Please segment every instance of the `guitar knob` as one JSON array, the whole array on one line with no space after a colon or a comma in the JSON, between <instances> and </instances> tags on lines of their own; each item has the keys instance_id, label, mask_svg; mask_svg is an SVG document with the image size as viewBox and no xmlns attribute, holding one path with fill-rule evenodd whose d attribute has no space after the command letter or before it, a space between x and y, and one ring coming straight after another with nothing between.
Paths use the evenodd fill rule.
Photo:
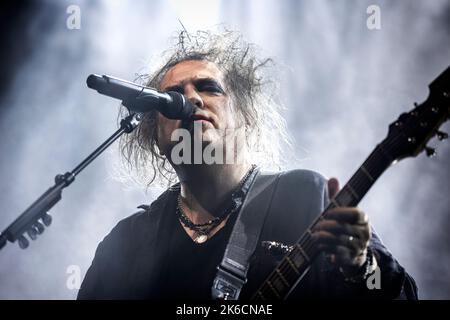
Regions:
<instances>
[{"instance_id":1,"label":"guitar knob","mask_svg":"<svg viewBox=\"0 0 450 320\"><path fill-rule=\"evenodd\" d=\"M41 218L44 225L48 227L51 224L52 220L52 216L47 213L46 213L41 217L43 218Z\"/></svg>"},{"instance_id":2,"label":"guitar knob","mask_svg":"<svg viewBox=\"0 0 450 320\"><path fill-rule=\"evenodd\" d=\"M34 225L34 226L36 229L38 233L38 234L42 234L44 232L45 228L43 224L39 222L36 222Z\"/></svg>"},{"instance_id":3,"label":"guitar knob","mask_svg":"<svg viewBox=\"0 0 450 320\"><path fill-rule=\"evenodd\" d=\"M27 232L28 235L31 240L36 240L38 234L38 230L33 225Z\"/></svg>"},{"instance_id":4,"label":"guitar knob","mask_svg":"<svg viewBox=\"0 0 450 320\"><path fill-rule=\"evenodd\" d=\"M427 147L425 148L426 154L429 158L430 156L430 158L435 156L436 155L436 151L435 149L430 147Z\"/></svg>"},{"instance_id":5,"label":"guitar knob","mask_svg":"<svg viewBox=\"0 0 450 320\"><path fill-rule=\"evenodd\" d=\"M24 237L26 236L21 235L18 239L18 243L20 248L22 249L26 249L29 245L29 241Z\"/></svg>"},{"instance_id":6,"label":"guitar knob","mask_svg":"<svg viewBox=\"0 0 450 320\"><path fill-rule=\"evenodd\" d=\"M448 134L444 132L440 131L437 131L436 133L439 140L441 141L447 139L448 139Z\"/></svg>"}]
</instances>

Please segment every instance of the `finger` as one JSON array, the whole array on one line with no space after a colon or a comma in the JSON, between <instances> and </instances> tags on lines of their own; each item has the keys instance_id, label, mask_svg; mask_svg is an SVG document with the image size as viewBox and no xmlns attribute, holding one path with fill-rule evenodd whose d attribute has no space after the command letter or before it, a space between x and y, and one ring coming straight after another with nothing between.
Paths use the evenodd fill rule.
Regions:
<instances>
[{"instance_id":1,"label":"finger","mask_svg":"<svg viewBox=\"0 0 450 320\"><path fill-rule=\"evenodd\" d=\"M369 220L368 216L362 211L354 207L338 207L329 210L325 213L324 218L327 219L336 220L340 222L348 223L353 224L368 224Z\"/></svg>"},{"instance_id":2,"label":"finger","mask_svg":"<svg viewBox=\"0 0 450 320\"><path fill-rule=\"evenodd\" d=\"M344 246L329 246L323 245L321 248L322 251L325 252L326 256L331 264L341 264L339 265L351 264L354 259L355 259L355 255L353 251L348 248Z\"/></svg>"},{"instance_id":3,"label":"finger","mask_svg":"<svg viewBox=\"0 0 450 320\"><path fill-rule=\"evenodd\" d=\"M350 235L357 236L354 231L352 229L350 224L338 222L338 221L330 219L321 219L312 230L315 231L327 231L336 235L336 236L340 234L346 234Z\"/></svg>"},{"instance_id":4,"label":"finger","mask_svg":"<svg viewBox=\"0 0 450 320\"><path fill-rule=\"evenodd\" d=\"M327 231L336 235L337 236L343 234L351 236L360 238L360 239L365 241L370 240L371 233L369 224L351 224L335 221L337 220L326 219L322 219L314 226L313 231L318 231L322 230Z\"/></svg>"},{"instance_id":5,"label":"finger","mask_svg":"<svg viewBox=\"0 0 450 320\"><path fill-rule=\"evenodd\" d=\"M330 252L326 250L326 248L319 249L325 253L324 257L328 263L334 265L336 262L337 261L336 256L334 253L330 253Z\"/></svg>"},{"instance_id":6,"label":"finger","mask_svg":"<svg viewBox=\"0 0 450 320\"><path fill-rule=\"evenodd\" d=\"M333 199L339 191L340 187L339 185L339 181L335 178L330 178L328 181L328 189L329 199Z\"/></svg>"},{"instance_id":7,"label":"finger","mask_svg":"<svg viewBox=\"0 0 450 320\"><path fill-rule=\"evenodd\" d=\"M324 246L329 246L333 247L342 246L346 247L353 252L354 256L358 255L364 250L366 246L366 242L352 236L342 235L338 236L334 234L327 231L317 231L312 234L313 240L318 245L319 249Z\"/></svg>"},{"instance_id":8,"label":"finger","mask_svg":"<svg viewBox=\"0 0 450 320\"><path fill-rule=\"evenodd\" d=\"M313 231L326 231L338 236L342 234L349 236L352 236L358 238L363 242L367 242L370 238L370 228L368 224L362 225L353 225L346 223L341 223L334 220L325 219L320 221L313 229Z\"/></svg>"},{"instance_id":9,"label":"finger","mask_svg":"<svg viewBox=\"0 0 450 320\"><path fill-rule=\"evenodd\" d=\"M329 264L342 266L346 267L351 266L361 266L364 264L366 251L362 251L360 255L355 255L351 250L346 247L342 246L322 246L321 250L325 253L325 258Z\"/></svg>"}]
</instances>

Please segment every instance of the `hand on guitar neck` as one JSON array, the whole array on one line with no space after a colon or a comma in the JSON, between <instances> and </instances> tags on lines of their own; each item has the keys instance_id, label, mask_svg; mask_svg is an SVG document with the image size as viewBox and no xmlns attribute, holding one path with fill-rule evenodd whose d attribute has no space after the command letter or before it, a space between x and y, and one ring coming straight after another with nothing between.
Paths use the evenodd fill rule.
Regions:
<instances>
[{"instance_id":1,"label":"hand on guitar neck","mask_svg":"<svg viewBox=\"0 0 450 320\"><path fill-rule=\"evenodd\" d=\"M448 139L448 134L439 131L441 125L450 118L450 66L429 85L430 94L426 101L416 105L411 111L402 113L397 120L390 124L387 137L378 144L364 162L340 191L337 179L329 179L328 184L330 203L323 213L318 216L300 238L297 243L272 272L254 295L255 300L285 299L301 281L310 268L311 264L319 253L323 252L327 253L330 261L344 274L346 282L358 283L374 271L382 261L379 251L369 249L369 242L372 236L370 225L366 214L355 207L386 169L395 163L405 158L414 157L425 151L428 157L435 154L434 149L425 145L435 136L440 140ZM407 288L407 298L417 299L416 285L408 279L407 285L412 291ZM398 292L406 292L401 289L396 288L394 296L387 291L386 296L391 299L399 296ZM382 248L385 257L398 265L389 254L387 250ZM390 270L402 276L402 271L397 272ZM380 257L379 262L374 256Z\"/></svg>"},{"instance_id":2,"label":"hand on guitar neck","mask_svg":"<svg viewBox=\"0 0 450 320\"><path fill-rule=\"evenodd\" d=\"M344 271L345 274L351 275L357 273L365 263L367 259L367 250L371 234L369 221L367 215L356 207L336 207L326 212L323 217L315 226L312 230L312 235L318 246L319 250L324 251L327 255L329 262ZM340 189L338 179L332 178L328 182L328 190L331 202Z\"/></svg>"}]
</instances>

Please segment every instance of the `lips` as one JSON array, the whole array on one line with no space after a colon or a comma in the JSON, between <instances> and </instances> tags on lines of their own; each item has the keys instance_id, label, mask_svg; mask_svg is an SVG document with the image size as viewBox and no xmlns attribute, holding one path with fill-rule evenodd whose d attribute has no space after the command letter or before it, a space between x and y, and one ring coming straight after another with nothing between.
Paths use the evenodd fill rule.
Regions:
<instances>
[{"instance_id":1,"label":"lips","mask_svg":"<svg viewBox=\"0 0 450 320\"><path fill-rule=\"evenodd\" d=\"M199 114L195 114L192 116L192 120L195 121L202 120L207 121L212 123L212 120L206 116Z\"/></svg>"}]
</instances>

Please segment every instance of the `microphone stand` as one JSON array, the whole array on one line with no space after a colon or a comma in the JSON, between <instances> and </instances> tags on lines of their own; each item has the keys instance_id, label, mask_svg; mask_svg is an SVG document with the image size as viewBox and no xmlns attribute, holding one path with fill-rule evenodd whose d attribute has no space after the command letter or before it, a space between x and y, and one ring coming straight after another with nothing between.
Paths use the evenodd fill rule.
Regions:
<instances>
[{"instance_id":1,"label":"microphone stand","mask_svg":"<svg viewBox=\"0 0 450 320\"><path fill-rule=\"evenodd\" d=\"M18 241L20 248L24 249L28 247L29 243L28 239L24 235L26 232L30 239L35 240L45 229L44 225L48 227L51 223L52 217L47 213L62 197L62 190L73 182L78 174L105 150L124 133L130 133L138 126L142 118L142 113L133 113L121 120L120 128L76 167L70 172L56 175L55 180L55 184L44 193L7 228L0 234L0 250L6 245L7 241L13 242Z\"/></svg>"}]
</instances>

